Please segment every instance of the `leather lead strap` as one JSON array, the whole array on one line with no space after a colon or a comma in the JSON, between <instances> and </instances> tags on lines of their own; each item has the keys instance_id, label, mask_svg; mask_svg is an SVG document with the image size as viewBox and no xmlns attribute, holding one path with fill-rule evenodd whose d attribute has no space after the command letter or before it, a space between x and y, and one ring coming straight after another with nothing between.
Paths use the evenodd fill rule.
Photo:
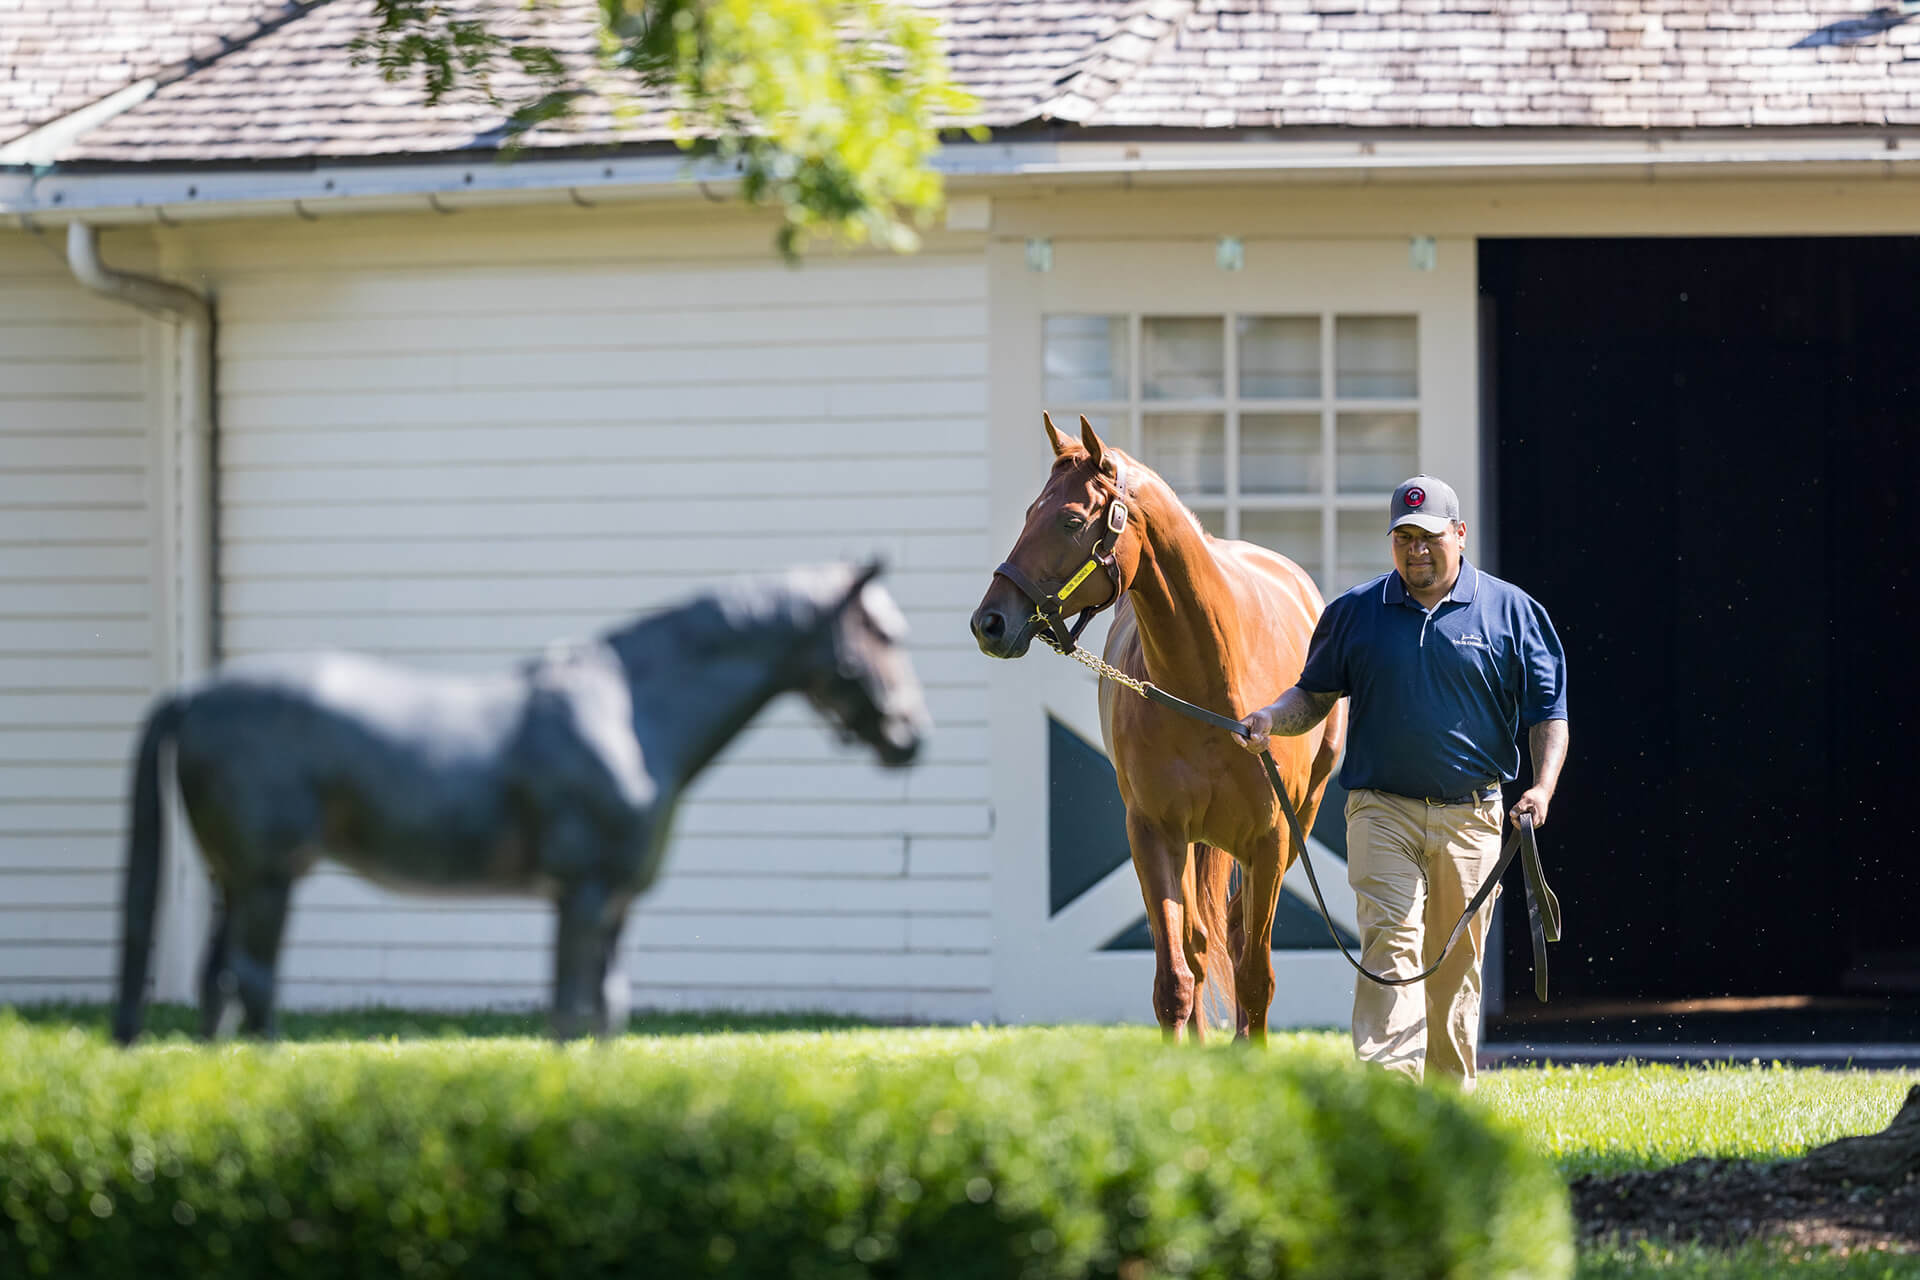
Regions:
<instances>
[{"instance_id":1,"label":"leather lead strap","mask_svg":"<svg viewBox=\"0 0 1920 1280\"><path fill-rule=\"evenodd\" d=\"M1536 996L1543 1002L1548 1001L1548 968L1546 942L1560 940L1561 921L1558 901L1546 885L1531 816L1522 814L1493 868L1462 913L1440 955L1431 966L1415 974L1399 978L1378 974L1365 968L1347 948L1330 916L1308 851L1307 838L1269 750L1261 752L1260 759L1284 815L1307 875L1320 915L1341 954L1358 974L1381 986L1405 986L1425 979L1440 967L1453 950L1472 917L1481 909L1517 856L1525 853L1522 860L1533 946ZM1150 700L1202 722L1244 737L1240 723L1165 692L1151 683L1143 683L1143 693Z\"/></svg>"}]
</instances>

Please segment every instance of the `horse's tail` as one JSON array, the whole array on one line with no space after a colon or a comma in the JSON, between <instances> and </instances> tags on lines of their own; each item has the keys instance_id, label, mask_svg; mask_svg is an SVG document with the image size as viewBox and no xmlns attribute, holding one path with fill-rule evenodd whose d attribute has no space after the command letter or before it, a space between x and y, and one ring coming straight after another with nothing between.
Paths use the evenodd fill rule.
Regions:
<instances>
[{"instance_id":1,"label":"horse's tail","mask_svg":"<svg viewBox=\"0 0 1920 1280\"><path fill-rule=\"evenodd\" d=\"M1202 1016L1215 1025L1236 1026L1240 1013L1234 971L1235 960L1229 934L1228 904L1234 860L1228 853L1203 843L1193 845L1195 891L1194 910L1205 930L1206 946L1204 957L1206 980L1199 997Z\"/></svg>"},{"instance_id":2,"label":"horse's tail","mask_svg":"<svg viewBox=\"0 0 1920 1280\"><path fill-rule=\"evenodd\" d=\"M174 737L182 711L181 700L170 696L159 702L147 717L137 751L131 793L131 809L123 903L123 931L117 1007L114 1014L113 1035L120 1044L130 1044L140 1030L156 909L163 840L159 757L162 744Z\"/></svg>"}]
</instances>

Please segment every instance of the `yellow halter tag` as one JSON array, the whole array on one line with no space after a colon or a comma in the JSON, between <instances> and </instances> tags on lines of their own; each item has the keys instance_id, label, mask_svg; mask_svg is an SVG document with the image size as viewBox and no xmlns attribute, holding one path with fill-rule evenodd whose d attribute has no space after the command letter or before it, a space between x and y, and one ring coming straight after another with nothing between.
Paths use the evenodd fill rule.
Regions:
<instances>
[{"instance_id":1,"label":"yellow halter tag","mask_svg":"<svg viewBox=\"0 0 1920 1280\"><path fill-rule=\"evenodd\" d=\"M1098 566L1098 561L1090 558L1082 567L1057 593L1057 598L1063 602Z\"/></svg>"}]
</instances>

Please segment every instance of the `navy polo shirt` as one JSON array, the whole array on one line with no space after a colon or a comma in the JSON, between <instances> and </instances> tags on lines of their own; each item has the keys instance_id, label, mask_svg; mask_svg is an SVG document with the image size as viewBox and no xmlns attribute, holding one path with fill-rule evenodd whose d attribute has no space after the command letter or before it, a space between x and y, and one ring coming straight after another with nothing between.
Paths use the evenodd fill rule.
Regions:
<instances>
[{"instance_id":1,"label":"navy polo shirt","mask_svg":"<svg viewBox=\"0 0 1920 1280\"><path fill-rule=\"evenodd\" d=\"M1298 687L1313 693L1343 693L1351 698L1349 737L1340 781L1347 789L1373 788L1411 797L1454 798L1519 774L1518 728L1567 717L1565 656L1545 609L1517 587L1481 572L1463 558L1454 588L1430 615L1407 591L1397 572L1388 572L1330 601L1317 626Z\"/></svg>"}]
</instances>

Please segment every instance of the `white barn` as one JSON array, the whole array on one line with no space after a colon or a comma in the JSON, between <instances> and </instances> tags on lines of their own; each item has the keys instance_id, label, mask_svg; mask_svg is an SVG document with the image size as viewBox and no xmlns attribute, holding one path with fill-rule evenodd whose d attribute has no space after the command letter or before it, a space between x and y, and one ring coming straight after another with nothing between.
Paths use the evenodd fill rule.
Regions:
<instances>
[{"instance_id":1,"label":"white barn","mask_svg":"<svg viewBox=\"0 0 1920 1280\"><path fill-rule=\"evenodd\" d=\"M33 0L0 15L11 78L0 80L0 1000L103 997L110 987L130 733L153 692L223 656L338 644L446 670L481 670L737 573L837 555L885 554L939 728L921 767L889 774L836 747L802 704L778 704L715 768L686 812L667 876L624 935L638 1004L822 1010L921 1020L1147 1019L1150 957L1125 941L1142 914L1124 849L1075 844L1072 783L1097 738L1090 676L1043 653L1006 665L979 656L965 622L1044 473L1039 410L1082 411L1162 468L1215 531L1265 542L1302 561L1330 593L1384 569L1378 513L1395 480L1422 467L1452 476L1489 562L1506 550L1489 266L1496 242L1912 236L1920 232L1920 25L1815 0L1577 4L1569 0L941 3L958 77L978 94L994 139L948 150L949 210L915 256L816 253L797 271L772 254L771 221L692 181L647 125L617 139L593 116L502 165L496 115L468 106L428 109L347 60L362 4L231 4L231 21L153 1L111 11L121 41L99 41L96 10ZM550 918L537 904L403 898L324 872L297 896L282 981L290 1005L537 1003L547 983ZM1302 914L1281 951L1276 1023L1344 1022L1348 970ZM156 990L185 998L207 902L191 857L171 859ZM178 284L208 302L208 333L89 288L68 244L73 224L109 269Z\"/></svg>"}]
</instances>

